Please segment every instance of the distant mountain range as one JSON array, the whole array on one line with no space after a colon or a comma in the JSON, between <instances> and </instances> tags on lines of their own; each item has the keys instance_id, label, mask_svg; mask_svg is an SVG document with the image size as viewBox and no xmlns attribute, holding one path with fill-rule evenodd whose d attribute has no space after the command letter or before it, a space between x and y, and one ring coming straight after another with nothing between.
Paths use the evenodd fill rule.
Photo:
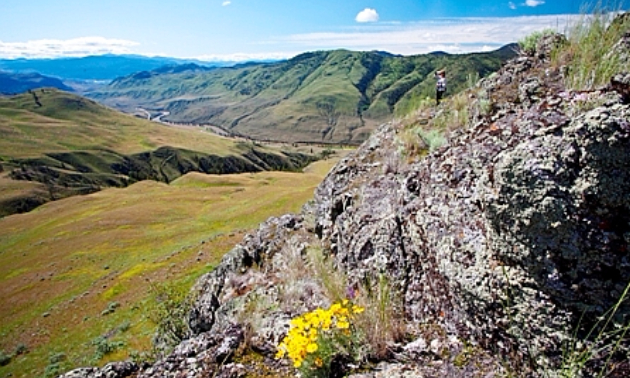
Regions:
<instances>
[{"instance_id":1,"label":"distant mountain range","mask_svg":"<svg viewBox=\"0 0 630 378\"><path fill-rule=\"evenodd\" d=\"M66 85L59 79L42 75L38 73L12 73L0 71L0 94L18 94L30 90L43 87L50 87L60 89L66 91L72 91L72 88Z\"/></svg>"},{"instance_id":2,"label":"distant mountain range","mask_svg":"<svg viewBox=\"0 0 630 378\"><path fill-rule=\"evenodd\" d=\"M154 70L166 66L174 66L193 63L201 66L212 67L229 66L235 63L222 61L206 62L189 59L182 59L162 57L150 57L134 55L102 55L76 58L39 59L0 59L0 70L18 73L29 73L36 72L43 75L52 76L64 80L86 80L109 81L122 76L126 76L136 72Z\"/></svg>"},{"instance_id":3,"label":"distant mountain range","mask_svg":"<svg viewBox=\"0 0 630 378\"><path fill-rule=\"evenodd\" d=\"M140 108L155 114L169 114L161 119L179 123L213 124L233 133L263 139L294 141L358 143L364 140L378 124L415 109L422 100L434 96L435 81L434 72L438 69L446 69L449 83L448 93L454 93L468 86L472 79L485 76L499 69L502 63L517 54L517 45L511 44L493 52L453 55L441 52L414 56L397 56L381 52L357 52L342 50L309 52L284 61L269 63L256 63L210 69L196 65L180 66L173 69L159 69L135 73L112 81L108 86L85 94L91 98L127 112L133 112Z\"/></svg>"}]
</instances>

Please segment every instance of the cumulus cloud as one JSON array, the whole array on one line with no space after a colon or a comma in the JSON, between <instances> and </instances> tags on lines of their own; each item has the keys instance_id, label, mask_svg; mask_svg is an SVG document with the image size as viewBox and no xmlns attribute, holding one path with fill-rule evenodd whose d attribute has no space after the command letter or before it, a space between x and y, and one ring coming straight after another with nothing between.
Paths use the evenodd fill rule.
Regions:
<instances>
[{"instance_id":1,"label":"cumulus cloud","mask_svg":"<svg viewBox=\"0 0 630 378\"><path fill-rule=\"evenodd\" d=\"M133 41L114 39L109 39L102 37L83 37L65 40L46 39L23 42L6 42L0 41L0 57L9 59L20 58L44 58L67 57L74 57L90 55L115 54L127 54L131 52L131 48L140 44Z\"/></svg>"},{"instance_id":2,"label":"cumulus cloud","mask_svg":"<svg viewBox=\"0 0 630 378\"><path fill-rule=\"evenodd\" d=\"M543 0L526 0L525 5L529 7L535 7L543 4L546 2Z\"/></svg>"},{"instance_id":3,"label":"cumulus cloud","mask_svg":"<svg viewBox=\"0 0 630 378\"><path fill-rule=\"evenodd\" d=\"M229 1L224 1L222 4L222 6L227 6L231 4L231 1L227 0Z\"/></svg>"},{"instance_id":4,"label":"cumulus cloud","mask_svg":"<svg viewBox=\"0 0 630 378\"><path fill-rule=\"evenodd\" d=\"M355 20L360 23L375 22L379 20L379 16L376 10L370 8L366 8L357 14Z\"/></svg>"},{"instance_id":5,"label":"cumulus cloud","mask_svg":"<svg viewBox=\"0 0 630 378\"><path fill-rule=\"evenodd\" d=\"M510 9L515 10L517 8L515 3L511 2L509 2L508 5Z\"/></svg>"}]
</instances>

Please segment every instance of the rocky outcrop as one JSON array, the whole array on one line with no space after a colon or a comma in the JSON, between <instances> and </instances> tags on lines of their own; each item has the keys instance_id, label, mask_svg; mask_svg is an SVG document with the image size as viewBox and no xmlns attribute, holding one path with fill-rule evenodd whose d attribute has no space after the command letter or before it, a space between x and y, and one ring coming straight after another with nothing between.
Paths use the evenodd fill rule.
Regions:
<instances>
[{"instance_id":1,"label":"rocky outcrop","mask_svg":"<svg viewBox=\"0 0 630 378\"><path fill-rule=\"evenodd\" d=\"M140 377L201 377L211 371L218 376L293 375L291 368L273 359L276 344L286 332L291 317L330 303L321 278L314 276L306 258L311 248L320 248L337 269L344 272L352 289L384 275L399 297L408 339L388 346L387 360L351 377L359 377L556 376L570 362L562 352L583 346L592 353L579 369L585 377L602 370L606 362L609 376L623 377L629 371L627 338L611 344L600 317L614 329L630 322L630 304L618 300L625 295L630 275L630 108L622 85L628 74L620 73L609 87L586 93L567 91L563 85L562 69L548 66L549 46L559 42L545 40L535 55L519 57L480 84L494 104L489 114L470 118L469 129L455 132L447 146L418 161L406 162L401 155L400 124L385 124L354 153L340 162L317 189L314 200L300 215L270 219L225 256L218 268L198 281L199 298L190 315L191 338L179 345L169 357L142 371ZM245 344L260 357L255 363L240 358L238 350Z\"/></svg>"}]
</instances>

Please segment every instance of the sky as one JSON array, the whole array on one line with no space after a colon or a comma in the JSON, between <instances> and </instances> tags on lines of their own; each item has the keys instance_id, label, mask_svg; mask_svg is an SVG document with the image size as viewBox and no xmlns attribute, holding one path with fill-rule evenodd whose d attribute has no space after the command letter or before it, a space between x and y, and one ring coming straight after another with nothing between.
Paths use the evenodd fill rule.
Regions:
<instances>
[{"instance_id":1,"label":"sky","mask_svg":"<svg viewBox=\"0 0 630 378\"><path fill-rule=\"evenodd\" d=\"M306 51L327 50L342 48L359 51L379 50L402 55L411 55L437 51L460 53L491 50L519 40L535 31L549 28L562 32L567 31L567 25L584 13L583 1L563 0L333 0L13 0L0 0L0 58L48 58L107 54L133 54L207 60L230 60L234 61L289 58ZM616 0L616 9L629 10L630 0Z\"/></svg>"}]
</instances>

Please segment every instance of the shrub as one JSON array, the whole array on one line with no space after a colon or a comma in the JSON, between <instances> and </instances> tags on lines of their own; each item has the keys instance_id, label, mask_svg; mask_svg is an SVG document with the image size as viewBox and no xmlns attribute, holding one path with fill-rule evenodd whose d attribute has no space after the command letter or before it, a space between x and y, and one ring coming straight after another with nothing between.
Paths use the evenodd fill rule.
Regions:
<instances>
[{"instance_id":1,"label":"shrub","mask_svg":"<svg viewBox=\"0 0 630 378\"><path fill-rule=\"evenodd\" d=\"M118 327L118 330L123 333L128 331L131 327L131 325L130 321L126 320Z\"/></svg>"},{"instance_id":2,"label":"shrub","mask_svg":"<svg viewBox=\"0 0 630 378\"><path fill-rule=\"evenodd\" d=\"M114 341L110 340L106 337L102 336L99 336L92 341L92 345L95 346L94 360L99 361L105 356L114 352L118 349L124 346L124 341Z\"/></svg>"},{"instance_id":3,"label":"shrub","mask_svg":"<svg viewBox=\"0 0 630 378\"><path fill-rule=\"evenodd\" d=\"M195 298L185 289L172 284L156 284L150 283L150 287L152 294L154 304L149 311L149 319L157 325L158 330L157 343L163 343L168 347L173 347L185 338L189 331L187 320L187 316L193 303Z\"/></svg>"},{"instance_id":4,"label":"shrub","mask_svg":"<svg viewBox=\"0 0 630 378\"><path fill-rule=\"evenodd\" d=\"M105 316L115 312L116 310L120 305L119 303L115 302L110 302L107 308L101 312L101 316Z\"/></svg>"},{"instance_id":5,"label":"shrub","mask_svg":"<svg viewBox=\"0 0 630 378\"><path fill-rule=\"evenodd\" d=\"M427 148L430 153L442 146L446 143L446 139L441 131L434 129L428 130L418 129L417 133L419 137Z\"/></svg>"},{"instance_id":6,"label":"shrub","mask_svg":"<svg viewBox=\"0 0 630 378\"><path fill-rule=\"evenodd\" d=\"M51 353L49 356L49 365L47 365L44 372L44 375L46 378L50 378L59 376L65 368L66 355L61 352L57 353Z\"/></svg>"},{"instance_id":7,"label":"shrub","mask_svg":"<svg viewBox=\"0 0 630 378\"><path fill-rule=\"evenodd\" d=\"M15 355L20 355L28 353L28 348L25 344L21 343L19 344L18 344L15 350Z\"/></svg>"},{"instance_id":8,"label":"shrub","mask_svg":"<svg viewBox=\"0 0 630 378\"><path fill-rule=\"evenodd\" d=\"M0 366L4 366L8 365L11 361L11 356L4 353L4 351L0 350Z\"/></svg>"},{"instance_id":9,"label":"shrub","mask_svg":"<svg viewBox=\"0 0 630 378\"><path fill-rule=\"evenodd\" d=\"M327 297L333 301L342 302L350 298L357 305L364 309L360 316L355 317L354 326L363 337L365 344L363 352L377 359L384 357L388 354L387 348L390 343L400 341L405 334L401 299L392 288L384 272L371 279L369 275L363 278L362 284L350 285L348 278L343 272L335 268L331 261L325 259L321 249L314 248L309 251L308 256L314 271L315 276L319 278L326 291Z\"/></svg>"}]
</instances>

